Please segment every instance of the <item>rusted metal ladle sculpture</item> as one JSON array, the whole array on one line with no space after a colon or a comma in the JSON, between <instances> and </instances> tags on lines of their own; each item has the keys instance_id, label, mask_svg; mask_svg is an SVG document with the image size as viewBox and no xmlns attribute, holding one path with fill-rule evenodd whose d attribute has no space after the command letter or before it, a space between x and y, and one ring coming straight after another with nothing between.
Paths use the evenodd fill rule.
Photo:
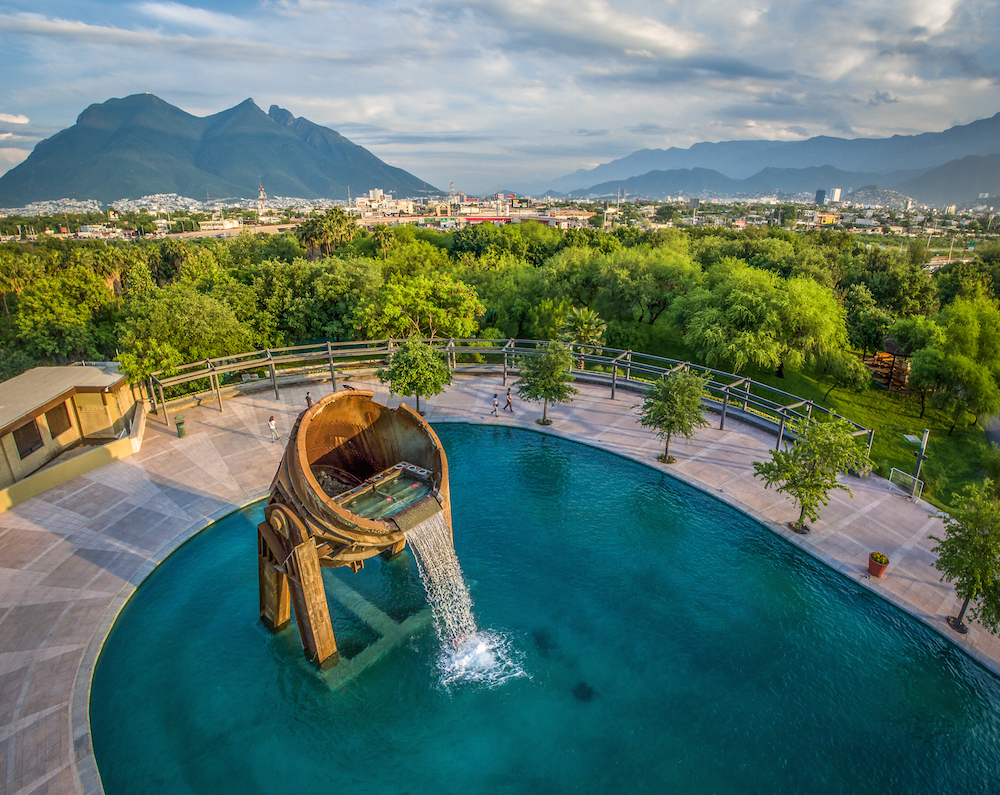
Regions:
<instances>
[{"instance_id":1,"label":"rusted metal ladle sculpture","mask_svg":"<svg viewBox=\"0 0 1000 795\"><path fill-rule=\"evenodd\" d=\"M374 555L392 556L404 551L406 531L442 511L449 529L451 525L447 459L436 434L422 418L405 404L394 410L373 401L373 391L345 390L325 397L298 416L271 488L264 521L258 525L258 559L261 620L274 632L288 624L293 609L306 657L322 668L337 662L337 651L321 568L345 566L356 572Z\"/></svg>"}]
</instances>

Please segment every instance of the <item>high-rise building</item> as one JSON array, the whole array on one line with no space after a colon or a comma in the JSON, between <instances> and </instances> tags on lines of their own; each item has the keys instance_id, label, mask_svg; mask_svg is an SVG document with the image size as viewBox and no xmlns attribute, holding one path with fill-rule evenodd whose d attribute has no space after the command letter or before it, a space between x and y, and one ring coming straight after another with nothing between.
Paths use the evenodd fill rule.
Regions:
<instances>
[{"instance_id":1,"label":"high-rise building","mask_svg":"<svg viewBox=\"0 0 1000 795\"><path fill-rule=\"evenodd\" d=\"M819 190L817 190L815 198L815 203L820 206L824 206L826 203L826 192L823 188Z\"/></svg>"},{"instance_id":2,"label":"high-rise building","mask_svg":"<svg viewBox=\"0 0 1000 795\"><path fill-rule=\"evenodd\" d=\"M839 202L841 199L841 188L832 188L830 192L830 201L833 203Z\"/></svg>"}]
</instances>

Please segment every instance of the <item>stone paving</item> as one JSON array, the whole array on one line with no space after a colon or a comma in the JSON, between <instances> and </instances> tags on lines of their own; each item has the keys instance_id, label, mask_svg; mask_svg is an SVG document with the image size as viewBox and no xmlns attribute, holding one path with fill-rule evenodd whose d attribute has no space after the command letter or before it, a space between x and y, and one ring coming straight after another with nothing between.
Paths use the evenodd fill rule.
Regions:
<instances>
[{"instance_id":1,"label":"stone paving","mask_svg":"<svg viewBox=\"0 0 1000 795\"><path fill-rule=\"evenodd\" d=\"M208 523L266 494L284 445L270 442L266 421L274 413L281 433L286 435L303 405L307 387L317 398L329 391L329 383L283 387L278 401L269 390L227 400L224 413L211 405L185 410L188 434L183 440L157 416L150 416L141 452L69 482L0 515L0 794L101 793L90 740L88 706L90 682L97 655L119 610L143 578L174 549ZM796 536L783 525L797 516L790 502L753 479L752 461L766 459L775 435L728 418L725 430L705 428L689 443L674 441L670 447L678 462L668 467L654 461L662 443L637 424L632 407L638 397L623 390L611 401L607 387L578 383L581 393L571 405L549 407L554 426L540 430L617 453L667 471L739 508L839 572L912 614L1000 674L1000 640L973 625L968 636L956 636L944 623L960 603L950 587L939 583L929 537L943 528L931 505L912 502L881 478L847 479L855 497L837 491L808 536ZM421 403L430 422L496 423L539 430L540 407L515 401L516 415L490 416L493 393L505 394L499 376L458 376L445 393ZM866 579L867 554L878 548L892 560L885 578ZM353 386L374 389L378 401L395 405L382 385L355 379Z\"/></svg>"}]
</instances>

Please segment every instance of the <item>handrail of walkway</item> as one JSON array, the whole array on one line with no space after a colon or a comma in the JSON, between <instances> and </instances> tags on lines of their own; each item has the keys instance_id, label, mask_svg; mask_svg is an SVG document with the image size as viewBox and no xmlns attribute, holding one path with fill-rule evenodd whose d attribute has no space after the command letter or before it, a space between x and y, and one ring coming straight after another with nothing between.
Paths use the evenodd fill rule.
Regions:
<instances>
[{"instance_id":1,"label":"handrail of walkway","mask_svg":"<svg viewBox=\"0 0 1000 795\"><path fill-rule=\"evenodd\" d=\"M688 362L630 350L574 344L568 345L575 360L572 372L576 378L609 385L612 400L618 389L639 390L661 376L681 370L708 374L706 408L721 414L720 429L724 429L726 417L731 414L751 423L777 432L776 450L781 447L789 423L816 414L845 419L855 428L854 436L867 436L867 450L870 455L875 432L814 402L746 377ZM258 350L183 364L167 374L163 371L153 372L146 385L154 408L161 407L167 423L165 390L193 383L196 392L203 392L205 379L223 410L222 379L255 371L266 373L277 399L279 370L292 367L328 370L335 390L338 374L385 363L404 340L389 339L318 343ZM538 354L548 341L524 339L446 338L424 338L425 342L444 352L449 368L455 370L463 360L477 364L491 364L498 369L502 364L503 384L507 384L508 373L518 369L518 358Z\"/></svg>"}]
</instances>

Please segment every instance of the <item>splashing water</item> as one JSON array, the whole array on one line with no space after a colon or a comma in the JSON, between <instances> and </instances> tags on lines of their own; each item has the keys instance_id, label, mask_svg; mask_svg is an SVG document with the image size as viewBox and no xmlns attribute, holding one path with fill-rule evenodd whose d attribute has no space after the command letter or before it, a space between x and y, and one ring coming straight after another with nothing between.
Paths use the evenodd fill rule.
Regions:
<instances>
[{"instance_id":1,"label":"splashing water","mask_svg":"<svg viewBox=\"0 0 1000 795\"><path fill-rule=\"evenodd\" d=\"M436 630L442 646L442 654L438 663L442 683L446 686L459 681L477 682L493 686L525 674L516 661L505 638L498 633L478 630L472 610L472 600L464 579L443 512L439 512L405 533L414 554L432 611Z\"/></svg>"}]
</instances>

